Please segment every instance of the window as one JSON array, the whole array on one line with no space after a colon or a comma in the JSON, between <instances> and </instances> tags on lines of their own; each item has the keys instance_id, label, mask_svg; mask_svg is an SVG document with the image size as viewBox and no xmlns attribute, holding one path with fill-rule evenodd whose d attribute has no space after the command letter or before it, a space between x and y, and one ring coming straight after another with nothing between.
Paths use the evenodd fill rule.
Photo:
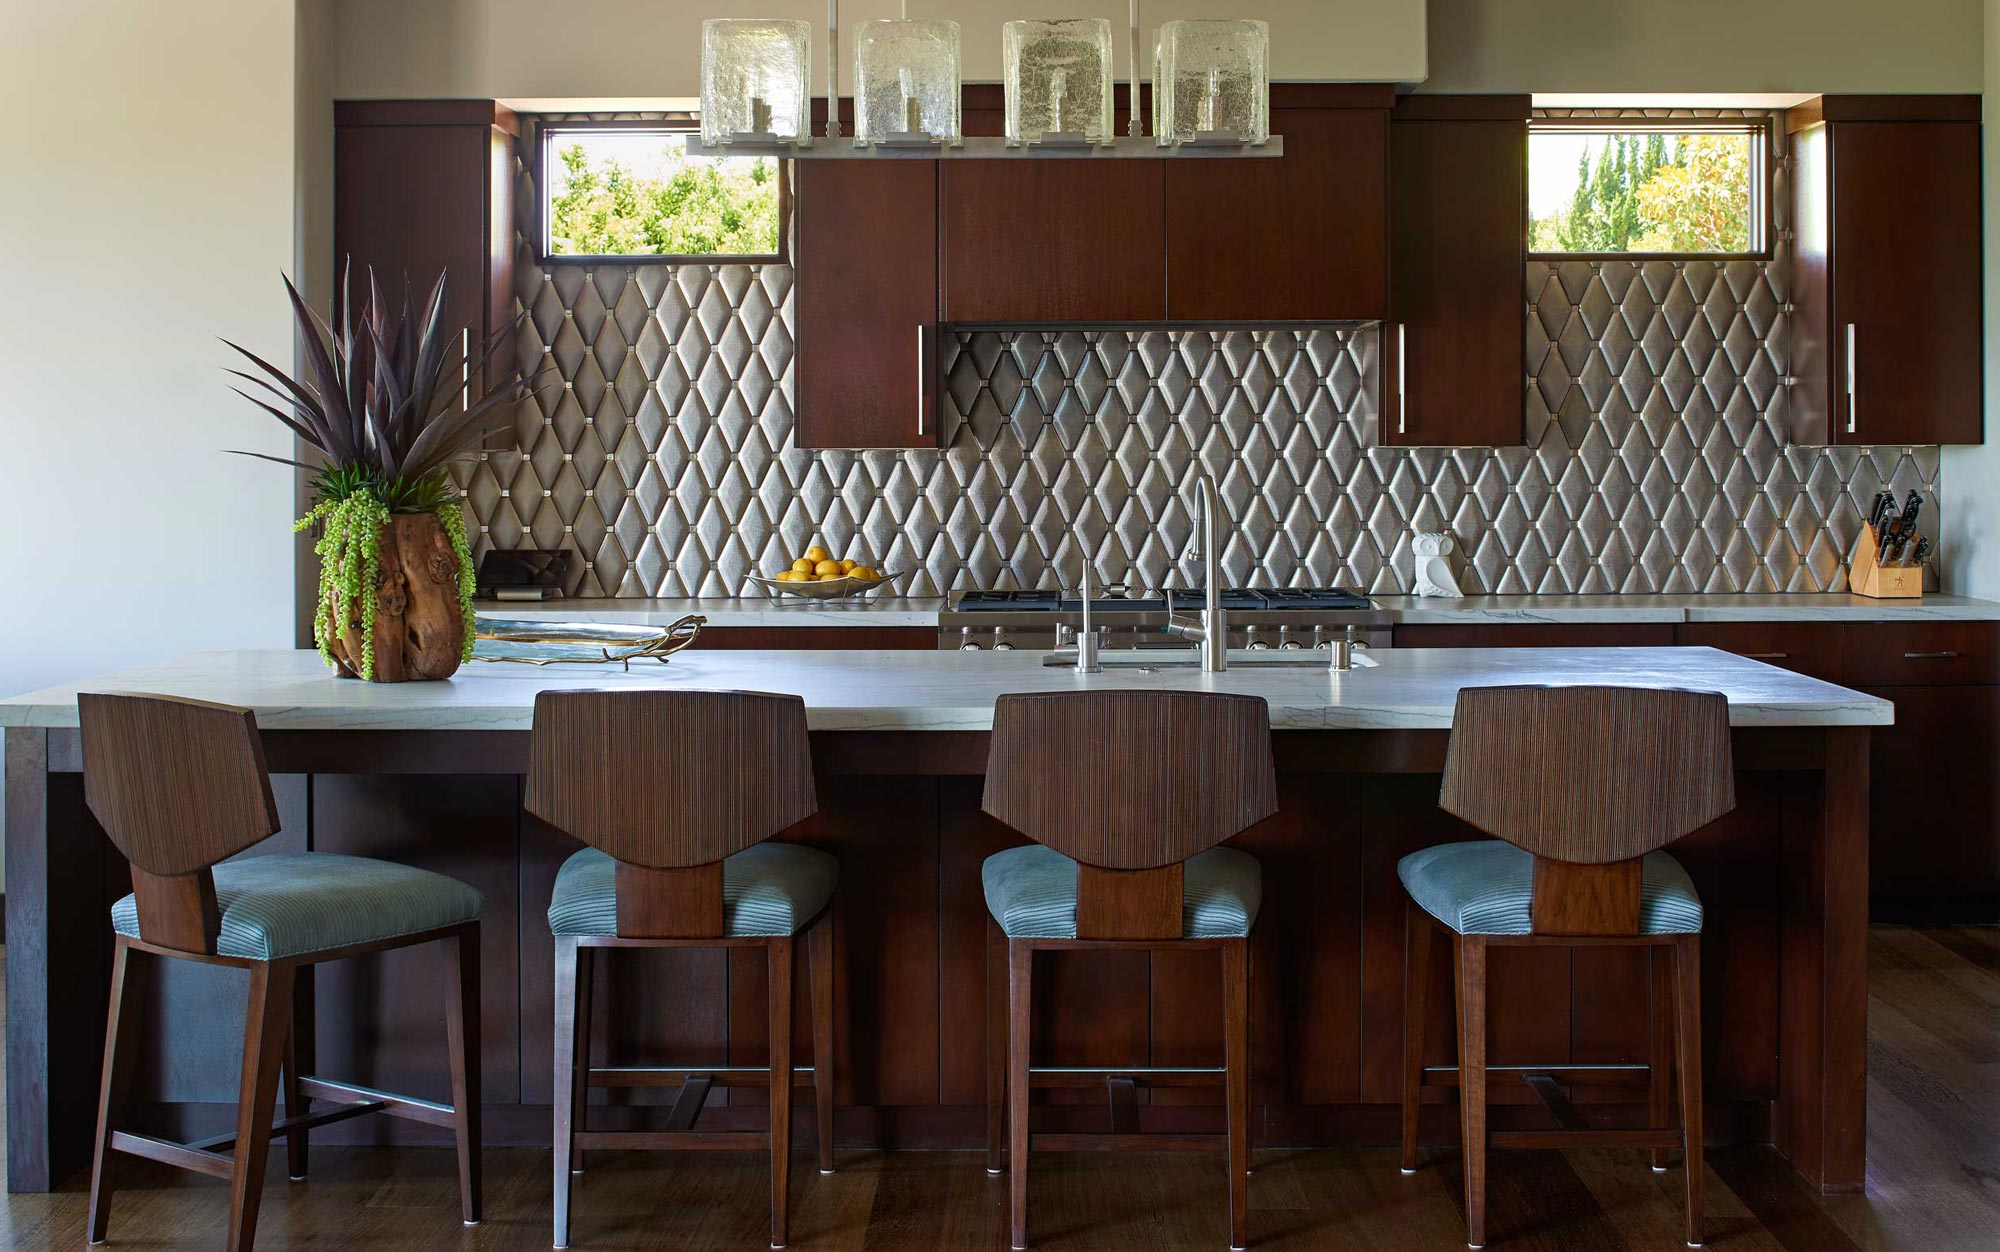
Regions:
<instances>
[{"instance_id":1,"label":"window","mask_svg":"<svg viewBox=\"0 0 2000 1252\"><path fill-rule=\"evenodd\" d=\"M783 162L771 157L689 157L685 142L699 127L691 121L545 126L541 136L542 256L546 258L781 261L788 190Z\"/></svg>"},{"instance_id":2,"label":"window","mask_svg":"<svg viewBox=\"0 0 2000 1252\"><path fill-rule=\"evenodd\" d=\"M1529 145L1529 251L1541 255L1763 255L1768 247L1768 126L1760 121L1642 123L1549 119L1532 123Z\"/></svg>"}]
</instances>

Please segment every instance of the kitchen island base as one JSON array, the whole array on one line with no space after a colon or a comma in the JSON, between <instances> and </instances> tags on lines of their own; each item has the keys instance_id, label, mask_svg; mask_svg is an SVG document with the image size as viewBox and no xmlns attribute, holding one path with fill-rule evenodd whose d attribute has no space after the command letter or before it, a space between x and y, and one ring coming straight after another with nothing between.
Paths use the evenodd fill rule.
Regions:
<instances>
[{"instance_id":1,"label":"kitchen island base","mask_svg":"<svg viewBox=\"0 0 2000 1252\"><path fill-rule=\"evenodd\" d=\"M1862 1186L1866 1057L1867 727L1737 727L1738 809L1672 847L1696 880L1706 908L1703 1016L1710 1142L1771 1142L1822 1191ZM978 875L984 856L1021 840L979 812L984 731L814 731L821 813L787 835L841 858L836 1139L844 1146L973 1147L984 1143L986 913ZM1403 897L1394 866L1407 851L1475 833L1436 807L1444 730L1278 730L1281 812L1234 841L1263 862L1266 897L1252 944L1254 1139L1260 1145L1396 1141L1403 1003ZM308 848L386 857L455 875L484 893L483 1069L488 1144L547 1144L550 1131L553 941L544 918L556 869L576 845L520 809L525 730L266 730L285 829L251 854ZM83 805L77 732L66 727L7 727L9 1190L49 1190L88 1162L110 963L109 903L126 890L127 870ZM1037 1063L1145 1067L1219 1065L1223 1040L1215 962L1172 952L1051 953L1037 972ZM761 962L726 952L617 953L597 958L621 1015L597 1022L598 1064L758 1065L764 1061L765 979ZM1645 959L1616 949L1496 951L1490 1063L1581 1066L1643 1064L1648 1046ZM434 968L393 953L322 968L313 986L318 1071L343 1080L422 1093L449 1090L434 1043L443 1008ZM166 1134L196 1134L228 1120L243 988L223 970L176 970L143 1015L155 1059L134 1078L134 1104ZM1209 1133L1222 1127L1218 1092L1141 1088L1137 1119L1148 1129ZM1086 1134L1109 1124L1111 1095L1095 1089L1050 1093L1036 1124ZM1601 1125L1642 1124L1645 1087L1575 1086L1572 1099ZM675 1094L663 1088L592 1109L593 1124L639 1127L664 1123ZM761 1126L761 1093L728 1088L711 1097L703 1128ZM1428 1065L1450 1065L1448 970L1433 969ZM320 1141L421 1142L423 1130L364 1118L319 1132ZM1494 1128L1535 1128L1545 1115L1525 1087L1495 1085ZM1424 1108L1424 1142L1455 1142L1454 1111L1441 1102ZM793 1054L809 1066L812 1040L801 1025Z\"/></svg>"}]
</instances>

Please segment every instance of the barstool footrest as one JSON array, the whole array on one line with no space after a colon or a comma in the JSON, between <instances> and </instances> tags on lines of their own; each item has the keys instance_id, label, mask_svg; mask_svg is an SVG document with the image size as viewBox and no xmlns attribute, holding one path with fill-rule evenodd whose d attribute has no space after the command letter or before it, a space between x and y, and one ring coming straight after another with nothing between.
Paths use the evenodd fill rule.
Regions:
<instances>
[{"instance_id":1,"label":"barstool footrest","mask_svg":"<svg viewBox=\"0 0 2000 1252\"><path fill-rule=\"evenodd\" d=\"M127 1131L113 1131L110 1136L110 1148L121 1152L226 1180L233 1176L233 1158L187 1145Z\"/></svg>"},{"instance_id":2,"label":"barstool footrest","mask_svg":"<svg viewBox=\"0 0 2000 1252\"><path fill-rule=\"evenodd\" d=\"M588 1072L588 1084L595 1088L678 1087L691 1077L700 1076L708 1078L715 1087L767 1087L769 1079L769 1068L759 1066L735 1066L707 1067L689 1066L685 1067L593 1067ZM793 1084L796 1088L813 1086L814 1071L811 1066L793 1066Z\"/></svg>"},{"instance_id":3,"label":"barstool footrest","mask_svg":"<svg viewBox=\"0 0 2000 1252\"><path fill-rule=\"evenodd\" d=\"M353 1103L357 1102L379 1104L381 1108L370 1110L451 1129L456 1125L456 1110L450 1105L382 1091L364 1086L307 1075L299 1077L298 1086L306 1097Z\"/></svg>"},{"instance_id":4,"label":"barstool footrest","mask_svg":"<svg viewBox=\"0 0 2000 1252\"><path fill-rule=\"evenodd\" d=\"M1030 1086L1041 1088L1076 1089L1094 1088L1112 1080L1127 1080L1141 1086L1180 1087L1196 1087L1222 1085L1227 1071L1219 1067L1160 1068L1142 1067L1058 1067L1031 1067L1029 1071Z\"/></svg>"},{"instance_id":5,"label":"barstool footrest","mask_svg":"<svg viewBox=\"0 0 2000 1252\"><path fill-rule=\"evenodd\" d=\"M344 1104L335 1107L288 1117L274 1123L270 1132L272 1140L285 1138L295 1131L306 1130L368 1114L387 1110L386 1104L378 1099ZM184 1144L192 1150L219 1153L233 1148L238 1137L235 1131Z\"/></svg>"}]
</instances>

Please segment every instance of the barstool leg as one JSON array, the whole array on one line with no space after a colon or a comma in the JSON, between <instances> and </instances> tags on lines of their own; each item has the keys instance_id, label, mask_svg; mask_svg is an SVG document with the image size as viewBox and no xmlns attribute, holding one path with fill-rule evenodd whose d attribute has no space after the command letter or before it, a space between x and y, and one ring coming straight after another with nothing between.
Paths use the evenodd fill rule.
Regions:
<instances>
[{"instance_id":1,"label":"barstool leg","mask_svg":"<svg viewBox=\"0 0 2000 1252\"><path fill-rule=\"evenodd\" d=\"M769 1120L771 1184L771 1247L784 1248L788 1241L788 1196L792 1090L793 1084L791 1045L795 942L788 936L770 940L767 945L767 979L769 998Z\"/></svg>"},{"instance_id":2,"label":"barstool leg","mask_svg":"<svg viewBox=\"0 0 2000 1252\"><path fill-rule=\"evenodd\" d=\"M1672 949L1664 945L1649 947L1649 981L1651 994L1649 1072L1649 1125L1654 1129L1668 1129L1672 1123L1674 1098L1673 1061L1673 1037L1676 1026L1673 989L1674 961ZM1669 1164L1669 1149L1655 1147L1650 1154L1651 1169L1656 1173L1665 1172Z\"/></svg>"},{"instance_id":3,"label":"barstool leg","mask_svg":"<svg viewBox=\"0 0 2000 1252\"><path fill-rule=\"evenodd\" d=\"M1673 961L1676 975L1675 999L1678 1046L1680 1101L1683 1131L1686 1207L1686 1244L1698 1248L1704 1241L1704 1183L1700 978L1700 936L1688 934L1675 941Z\"/></svg>"},{"instance_id":4,"label":"barstool leg","mask_svg":"<svg viewBox=\"0 0 2000 1252\"><path fill-rule=\"evenodd\" d=\"M1027 1200L1030 1088L1030 1034L1032 1015L1032 979L1033 947L1027 940L1009 939L1007 1101L1009 1109L1009 1143L1011 1248L1027 1248Z\"/></svg>"},{"instance_id":5,"label":"barstool leg","mask_svg":"<svg viewBox=\"0 0 2000 1252\"><path fill-rule=\"evenodd\" d=\"M120 937L115 946L92 1173L87 1240L93 1245L105 1242L113 1187L109 1173L111 1153L109 1142L126 1105L137 1042L138 1008L148 970L147 958L135 959L127 939Z\"/></svg>"},{"instance_id":6,"label":"barstool leg","mask_svg":"<svg viewBox=\"0 0 2000 1252\"><path fill-rule=\"evenodd\" d=\"M1230 1248L1247 1248L1250 1156L1249 1114L1251 1101L1250 1060L1248 938L1227 939L1221 947L1225 1013L1225 1038L1227 1142L1227 1160L1230 1188Z\"/></svg>"},{"instance_id":7,"label":"barstool leg","mask_svg":"<svg viewBox=\"0 0 2000 1252\"><path fill-rule=\"evenodd\" d=\"M1402 1173L1415 1174L1418 1164L1418 1120L1421 1098L1425 1019L1429 984L1429 960L1433 929L1428 919L1413 902L1406 900L1406 958L1403 1051L1403 1082L1401 1111Z\"/></svg>"},{"instance_id":8,"label":"barstool leg","mask_svg":"<svg viewBox=\"0 0 2000 1252\"><path fill-rule=\"evenodd\" d=\"M283 1094L284 1110L287 1118L302 1116L308 1111L309 1103L302 1091L302 1077L315 1063L315 1027L313 1007L313 966L299 966L295 974L291 1022L286 1044ZM302 1127L290 1131L286 1137L288 1176L291 1181L303 1181L308 1174L309 1132Z\"/></svg>"},{"instance_id":9,"label":"barstool leg","mask_svg":"<svg viewBox=\"0 0 2000 1252\"><path fill-rule=\"evenodd\" d=\"M1007 979L1008 975L1007 942L1003 931L989 915L987 929L986 998L987 1020L987 1130L986 1165L989 1175L1000 1175L1004 1167L1008 1049Z\"/></svg>"},{"instance_id":10,"label":"barstool leg","mask_svg":"<svg viewBox=\"0 0 2000 1252\"><path fill-rule=\"evenodd\" d=\"M589 1101L589 1071L591 1064L591 1035L597 949L579 945L575 969L576 987L576 1033L573 1093L574 1131L580 1132L587 1128L587 1108ZM585 1171L587 1153L582 1147L574 1147L570 1154L569 1169L579 1175Z\"/></svg>"},{"instance_id":11,"label":"barstool leg","mask_svg":"<svg viewBox=\"0 0 2000 1252\"><path fill-rule=\"evenodd\" d=\"M818 1166L822 1174L834 1173L835 1046L834 1015L834 935L833 912L830 906L808 932L807 939L812 1018Z\"/></svg>"},{"instance_id":12,"label":"barstool leg","mask_svg":"<svg viewBox=\"0 0 2000 1252\"><path fill-rule=\"evenodd\" d=\"M1458 972L1459 1063L1465 1195L1468 1247L1479 1248L1485 1245L1487 1094L1486 1053L1486 943L1478 936L1459 936L1456 941Z\"/></svg>"},{"instance_id":13,"label":"barstool leg","mask_svg":"<svg viewBox=\"0 0 2000 1252\"><path fill-rule=\"evenodd\" d=\"M553 1165L553 1246L559 1249L568 1247L574 1129L576 1074L579 1053L578 984L579 943L574 936L556 936L555 943L553 1061L552 1087L554 1104L552 1153ZM587 1037L583 1052L587 1057Z\"/></svg>"},{"instance_id":14,"label":"barstool leg","mask_svg":"<svg viewBox=\"0 0 2000 1252\"><path fill-rule=\"evenodd\" d=\"M289 1033L295 966L281 961L260 962L251 967L238 1107L238 1121L231 1180L228 1252L251 1252L271 1135L271 1126L282 1059Z\"/></svg>"},{"instance_id":15,"label":"barstool leg","mask_svg":"<svg viewBox=\"0 0 2000 1252\"><path fill-rule=\"evenodd\" d=\"M481 1197L480 968L479 929L472 923L445 939L446 1025L463 1224L476 1225L481 1221Z\"/></svg>"}]
</instances>

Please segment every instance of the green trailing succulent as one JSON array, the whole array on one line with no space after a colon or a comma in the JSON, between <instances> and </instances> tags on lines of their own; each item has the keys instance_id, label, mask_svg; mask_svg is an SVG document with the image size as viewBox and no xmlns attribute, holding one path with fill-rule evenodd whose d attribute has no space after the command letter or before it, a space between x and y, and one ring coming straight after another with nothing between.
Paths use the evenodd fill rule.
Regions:
<instances>
[{"instance_id":1,"label":"green trailing succulent","mask_svg":"<svg viewBox=\"0 0 2000 1252\"><path fill-rule=\"evenodd\" d=\"M285 282L308 368L298 380L240 346L228 343L261 372L228 371L260 391L236 391L277 419L325 458L317 464L251 452L239 453L300 468L312 475L314 504L294 529L321 528L314 548L321 561L314 638L329 664L349 606L359 606L362 646L361 677L374 677L373 632L383 532L394 514L435 514L456 557L459 603L465 630L460 660L469 659L474 643L474 569L458 490L448 473L448 463L471 453L486 437L512 424L514 405L528 393L519 372L475 398L469 386L506 342L515 323L502 327L472 360L456 351L461 332L445 323L446 276L441 273L418 315L407 284L399 307L386 301L371 270L366 295L358 305L350 298L344 272L329 327L304 301L288 278Z\"/></svg>"}]
</instances>

